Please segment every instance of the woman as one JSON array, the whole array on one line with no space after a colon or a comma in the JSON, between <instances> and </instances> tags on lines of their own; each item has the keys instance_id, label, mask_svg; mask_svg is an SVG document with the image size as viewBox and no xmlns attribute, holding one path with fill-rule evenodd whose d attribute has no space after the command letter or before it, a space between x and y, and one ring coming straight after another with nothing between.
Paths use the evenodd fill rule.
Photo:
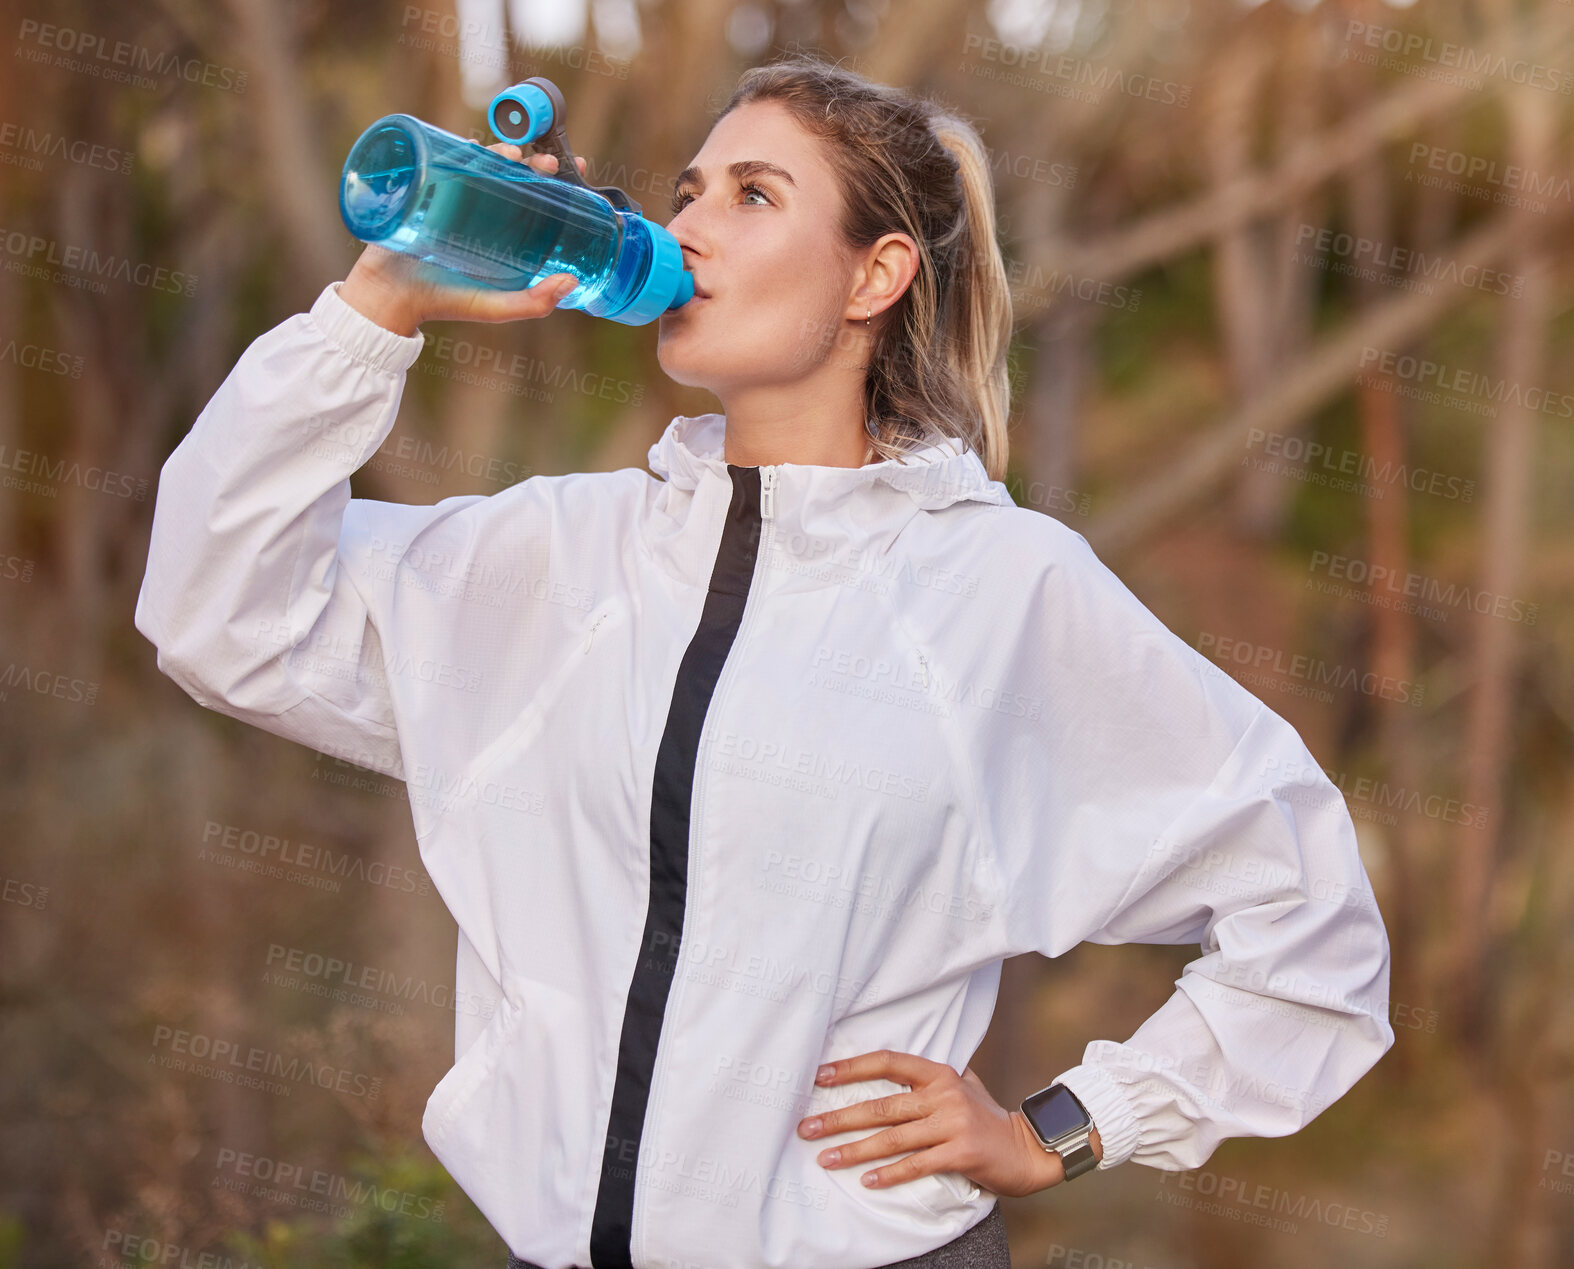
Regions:
<instances>
[{"instance_id":1,"label":"woman","mask_svg":"<svg viewBox=\"0 0 1574 1269\"><path fill-rule=\"evenodd\" d=\"M1388 945L1343 802L1288 724L1166 630L1061 523L1013 505L1004 488L1010 310L985 153L972 128L926 101L798 57L747 72L676 190L671 224L700 297L660 319L663 371L718 396L723 413L673 419L642 469L531 478L502 492L417 507L350 498L348 478L390 431L423 320L544 317L556 277L516 294L432 287L401 258L369 249L346 280L252 344L164 468L137 621L166 672L203 705L406 779L422 859L459 925L457 992L491 1007L457 1020L455 1065L430 1097L422 1128L434 1151L507 1241L513 1266L1008 1266L997 1196L1034 1193L1096 1164L1198 1168L1225 1136L1290 1134L1342 1094L1388 1049ZM1124 1043L1099 1040L1021 1109L1006 1110L965 1066L989 1025L1002 959L1031 950L1055 957L1084 941L1202 943L1169 1001Z\"/></svg>"}]
</instances>

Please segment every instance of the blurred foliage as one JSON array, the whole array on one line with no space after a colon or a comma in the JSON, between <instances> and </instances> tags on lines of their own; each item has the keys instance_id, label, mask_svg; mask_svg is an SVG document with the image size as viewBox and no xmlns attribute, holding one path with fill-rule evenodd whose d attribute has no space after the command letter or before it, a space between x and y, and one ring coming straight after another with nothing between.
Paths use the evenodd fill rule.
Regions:
<instances>
[{"instance_id":1,"label":"blurred foliage","mask_svg":"<svg viewBox=\"0 0 1574 1269\"><path fill-rule=\"evenodd\" d=\"M1070 491L1034 505L1085 534L1144 602L1189 643L1204 630L1365 669L1393 664L1427 686L1426 707L1406 712L1354 693L1325 704L1262 687L1362 812L1358 778L1444 797L1482 796L1491 827L1475 836L1437 817L1356 818L1362 848L1395 943L1394 1052L1292 1141L1226 1141L1203 1172L1391 1217L1381 1239L1309 1221L1291 1236L1155 1200L1177 1178L1133 1165L1005 1205L1020 1262L1049 1263L1053 1247L1159 1269L1344 1264L1538 1269L1574 1263L1574 1190L1556 1158L1574 1154L1574 779L1574 419L1475 413L1453 401L1360 390L1355 355L1314 391L1289 391L1339 338L1574 395L1568 197L1517 223L1492 198L1420 184L1414 147L1570 174L1569 98L1511 86L1451 87L1425 57L1372 66L1347 59L1360 23L1481 51L1525 26L1528 54L1568 73L1570 4L1453 0L1187 4L1179 0L632 0L601 4L578 38L512 45L504 82L544 73L564 88L577 152L651 176L635 195L653 218L743 69L788 48L812 48L880 80L933 93L978 121L992 153L1074 170L1070 184L996 164L1003 251L1016 272L1010 491ZM403 788L198 707L163 675L133 623L159 467L246 347L348 272L359 250L336 218L335 181L347 148L371 120L397 109L478 136L481 59L455 42L414 40L422 22L453 17L451 0L409 5L360 0L0 0L14 54L0 83L0 159L24 154L6 127L123 149L129 173L60 158L0 163L0 243L17 232L196 275L193 296L116 282L100 294L24 274L12 245L0 260L0 349L52 349L81 373L47 374L0 355L0 449L100 465L148 483L143 497L114 498L63 480L49 492L0 489L0 664L41 666L98 688L91 708L0 688L0 814L8 828L0 922L0 1269L139 1263L105 1240L132 1238L282 1269L367 1266L501 1269L506 1250L420 1141L421 1107L453 1056L453 1011L361 1009L265 982L269 946L289 942L439 980L453 967L454 927L438 896L360 884L335 893L224 869L203 854L212 830L239 826L410 869L419 863ZM638 465L672 415L716 409L711 396L665 379L650 330L567 314L549 323L431 324L426 333L638 387L637 403L557 386L546 399L451 380L430 345L408 378L394 435L517 464L524 475ZM1008 963L995 1024L973 1066L1004 1105L1079 1060L1087 1040L1125 1037L1167 997L1196 948L1083 946L1052 962ZM1403 322L1393 316L1405 293L1295 262L1283 245L1305 228L1360 232L1451 259L1496 229L1495 268L1548 268L1544 303L1457 288ZM1220 437L1254 405L1269 428L1346 453L1393 443L1408 462L1474 483L1469 500L1388 488L1379 500L1280 473L1254 483ZM376 1099L304 1088L274 1097L157 1066L161 1025L255 1039L385 1076ZM1306 590L1313 553L1340 554L1538 603L1535 624L1384 612L1360 587L1330 598ZM223 1187L222 1151L245 1152L444 1207L441 1221L358 1201L341 1220ZM249 75L243 94L160 73L148 88L33 59L44 25ZM369 464L351 480L357 496L424 502L503 487L456 469ZM1183 108L1111 87L1091 101L1069 90L1115 72L1187 88ZM1460 876L1485 844L1482 938L1461 929ZM642 44L630 59L584 66L620 14L634 13ZM1080 303L1059 288L1069 277L1140 290L1140 304ZM1007 77L1027 47L1069 72ZM1488 987L1482 1009L1458 973L1461 947Z\"/></svg>"}]
</instances>

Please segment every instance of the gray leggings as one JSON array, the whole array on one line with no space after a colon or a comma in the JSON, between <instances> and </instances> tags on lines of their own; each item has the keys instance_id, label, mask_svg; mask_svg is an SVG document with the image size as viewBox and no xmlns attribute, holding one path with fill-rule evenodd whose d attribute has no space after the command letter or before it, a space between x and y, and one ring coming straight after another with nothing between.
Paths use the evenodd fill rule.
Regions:
<instances>
[{"instance_id":1,"label":"gray leggings","mask_svg":"<svg viewBox=\"0 0 1574 1269\"><path fill-rule=\"evenodd\" d=\"M1010 1269L1011 1263L1003 1215L998 1201L985 1218L951 1241L926 1253L884 1266L879 1269ZM542 1269L531 1262L518 1259L510 1253L507 1263L508 1269Z\"/></svg>"}]
</instances>

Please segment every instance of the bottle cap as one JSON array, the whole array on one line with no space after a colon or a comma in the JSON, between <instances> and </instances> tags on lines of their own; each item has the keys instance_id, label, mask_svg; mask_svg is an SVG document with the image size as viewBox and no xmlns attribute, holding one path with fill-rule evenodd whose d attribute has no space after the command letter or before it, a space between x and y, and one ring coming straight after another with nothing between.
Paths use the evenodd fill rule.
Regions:
<instances>
[{"instance_id":1,"label":"bottle cap","mask_svg":"<svg viewBox=\"0 0 1574 1269\"><path fill-rule=\"evenodd\" d=\"M495 96L488 107L487 118L492 131L499 139L523 146L538 141L548 130L554 121L554 106L548 94L534 82L526 81L503 90Z\"/></svg>"},{"instance_id":2,"label":"bottle cap","mask_svg":"<svg viewBox=\"0 0 1574 1269\"><path fill-rule=\"evenodd\" d=\"M693 296L693 277L683 267L681 248L672 234L663 227L641 217L629 215L626 220L630 229L637 228L646 233L651 249L651 262L642 285L627 305L615 314L605 314L609 319L630 325L642 325L660 316L663 312L687 302Z\"/></svg>"}]
</instances>

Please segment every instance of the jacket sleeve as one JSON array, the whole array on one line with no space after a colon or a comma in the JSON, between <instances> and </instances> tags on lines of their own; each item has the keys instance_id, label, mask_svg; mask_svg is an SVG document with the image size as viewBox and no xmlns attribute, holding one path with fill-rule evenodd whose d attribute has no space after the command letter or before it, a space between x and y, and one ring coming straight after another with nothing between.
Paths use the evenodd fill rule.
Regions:
<instances>
[{"instance_id":1,"label":"jacket sleeve","mask_svg":"<svg viewBox=\"0 0 1574 1269\"><path fill-rule=\"evenodd\" d=\"M338 281L326 287L307 313L294 315L252 342L161 469L147 564L135 611L134 624L157 648L157 666L202 705L291 740L404 778L372 596L381 577L392 577L401 545L464 498L417 506L350 498L349 475L370 458L393 427L407 370L419 356L424 340L386 330L340 299Z\"/></svg>"},{"instance_id":2,"label":"jacket sleeve","mask_svg":"<svg viewBox=\"0 0 1574 1269\"><path fill-rule=\"evenodd\" d=\"M1041 589L1023 648L1033 657L1032 686L1053 707L1022 735L1026 776L1008 784L1010 823L996 833L1018 945L1056 957L1077 942L1199 944L1202 954L1185 965L1171 997L1125 1041L1093 1040L1079 1063L1055 1077L1081 1099L1099 1132L1105 1170L1129 1159L1168 1170L1199 1168L1228 1136L1283 1136L1297 1131L1352 1087L1394 1042L1388 1015L1389 944L1345 803L1290 725L1162 625L1096 558L1081 537L1067 532L1061 555Z\"/></svg>"}]
</instances>

